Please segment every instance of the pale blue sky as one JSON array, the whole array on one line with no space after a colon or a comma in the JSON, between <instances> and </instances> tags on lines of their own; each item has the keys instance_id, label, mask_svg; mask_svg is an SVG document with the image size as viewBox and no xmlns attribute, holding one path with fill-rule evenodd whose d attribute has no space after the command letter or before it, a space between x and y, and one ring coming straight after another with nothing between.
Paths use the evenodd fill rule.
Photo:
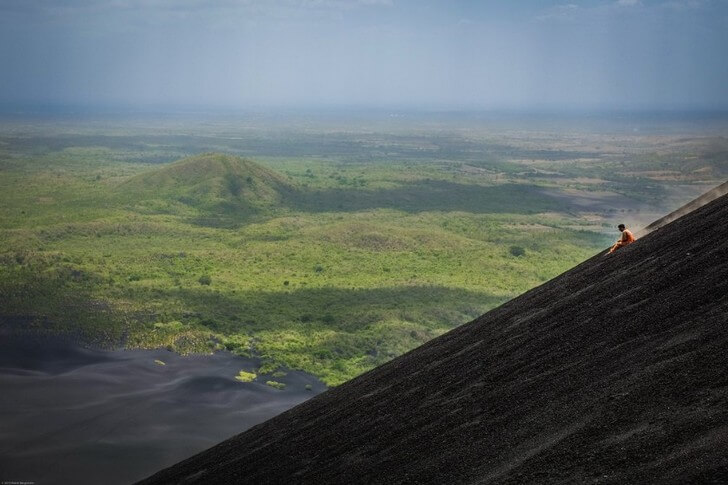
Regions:
<instances>
[{"instance_id":1,"label":"pale blue sky","mask_svg":"<svg viewBox=\"0 0 728 485\"><path fill-rule=\"evenodd\" d=\"M241 108L256 106L349 106L376 107L566 109L641 109L728 108L728 0L595 0L580 2L539 1L271 0L0 0L0 103L160 106L178 105Z\"/></svg>"}]
</instances>

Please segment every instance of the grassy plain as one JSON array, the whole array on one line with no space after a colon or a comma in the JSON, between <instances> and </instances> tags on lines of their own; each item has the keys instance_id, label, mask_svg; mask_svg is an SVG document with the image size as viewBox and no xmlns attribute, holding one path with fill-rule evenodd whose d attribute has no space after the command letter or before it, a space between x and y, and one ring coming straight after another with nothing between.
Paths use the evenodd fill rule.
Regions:
<instances>
[{"instance_id":1,"label":"grassy plain","mask_svg":"<svg viewBox=\"0 0 728 485\"><path fill-rule=\"evenodd\" d=\"M262 358L261 378L287 367L309 371L333 386L400 354L561 273L608 245L617 236L612 227L617 220L640 226L728 178L728 146L724 122L701 125L642 119L638 133L631 122L613 121L605 126L555 123L421 116L406 120L371 114L357 118L287 116L284 121L269 116L112 119L6 119L0 126L0 319L4 325L70 332L94 344L168 348L180 352L207 352L222 348Z\"/></svg>"}]
</instances>

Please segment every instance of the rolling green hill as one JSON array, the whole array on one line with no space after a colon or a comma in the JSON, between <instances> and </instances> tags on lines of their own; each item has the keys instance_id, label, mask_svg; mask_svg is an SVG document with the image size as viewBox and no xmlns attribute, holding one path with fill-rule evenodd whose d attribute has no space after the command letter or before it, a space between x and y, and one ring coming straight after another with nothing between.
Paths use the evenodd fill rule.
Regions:
<instances>
[{"instance_id":1,"label":"rolling green hill","mask_svg":"<svg viewBox=\"0 0 728 485\"><path fill-rule=\"evenodd\" d=\"M147 213L170 213L195 215L195 221L204 225L230 225L248 220L253 216L280 206L284 198L294 192L295 188L281 175L252 161L231 155L216 153L208 153L185 158L161 168L139 174L120 184L115 190L123 199L134 202L135 208Z\"/></svg>"}]
</instances>

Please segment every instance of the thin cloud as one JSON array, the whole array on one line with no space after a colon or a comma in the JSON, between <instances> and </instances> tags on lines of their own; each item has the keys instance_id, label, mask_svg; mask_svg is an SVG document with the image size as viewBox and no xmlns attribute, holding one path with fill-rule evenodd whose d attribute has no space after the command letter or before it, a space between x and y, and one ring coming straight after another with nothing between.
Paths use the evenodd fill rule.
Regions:
<instances>
[{"instance_id":1,"label":"thin cloud","mask_svg":"<svg viewBox=\"0 0 728 485\"><path fill-rule=\"evenodd\" d=\"M97 0L65 0L61 3L57 0L1 0L0 5L0 11L39 14L52 14L62 11L75 11L79 13L90 13L108 11L144 11L149 13L162 12L181 12L185 11L194 12L204 11L212 13L216 11L251 11L260 13L268 11L277 11L281 9L292 10L322 9L341 10L360 8L391 7L395 5L394 0L279 0L275 1L255 0L113 0L109 1Z\"/></svg>"},{"instance_id":2,"label":"thin cloud","mask_svg":"<svg viewBox=\"0 0 728 485\"><path fill-rule=\"evenodd\" d=\"M725 27L728 3L696 0L618 0L515 2L466 2L367 0L0 0L0 61L14 67L0 72L0 102L17 100L102 103L195 103L227 106L340 104L344 105L531 106L728 106L728 61L723 52L728 39Z\"/></svg>"},{"instance_id":3,"label":"thin cloud","mask_svg":"<svg viewBox=\"0 0 728 485\"><path fill-rule=\"evenodd\" d=\"M535 19L538 21L561 20L573 20L580 9L579 5L573 4L555 5L536 15Z\"/></svg>"},{"instance_id":4,"label":"thin cloud","mask_svg":"<svg viewBox=\"0 0 728 485\"><path fill-rule=\"evenodd\" d=\"M674 10L682 11L687 10L695 10L700 9L706 7L708 2L704 0L673 0L663 3L663 7Z\"/></svg>"}]
</instances>

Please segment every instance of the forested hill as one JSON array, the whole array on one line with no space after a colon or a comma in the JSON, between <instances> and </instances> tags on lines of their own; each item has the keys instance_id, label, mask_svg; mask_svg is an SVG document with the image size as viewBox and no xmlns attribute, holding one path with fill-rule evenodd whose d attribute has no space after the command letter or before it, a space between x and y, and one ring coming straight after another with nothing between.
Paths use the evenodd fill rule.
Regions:
<instances>
[{"instance_id":1,"label":"forested hill","mask_svg":"<svg viewBox=\"0 0 728 485\"><path fill-rule=\"evenodd\" d=\"M718 482L728 478L728 395L725 369L728 364L728 196L723 196L608 256L601 253L560 276L402 356L148 479L142 483L487 483L604 482L614 483L681 482Z\"/></svg>"}]
</instances>

